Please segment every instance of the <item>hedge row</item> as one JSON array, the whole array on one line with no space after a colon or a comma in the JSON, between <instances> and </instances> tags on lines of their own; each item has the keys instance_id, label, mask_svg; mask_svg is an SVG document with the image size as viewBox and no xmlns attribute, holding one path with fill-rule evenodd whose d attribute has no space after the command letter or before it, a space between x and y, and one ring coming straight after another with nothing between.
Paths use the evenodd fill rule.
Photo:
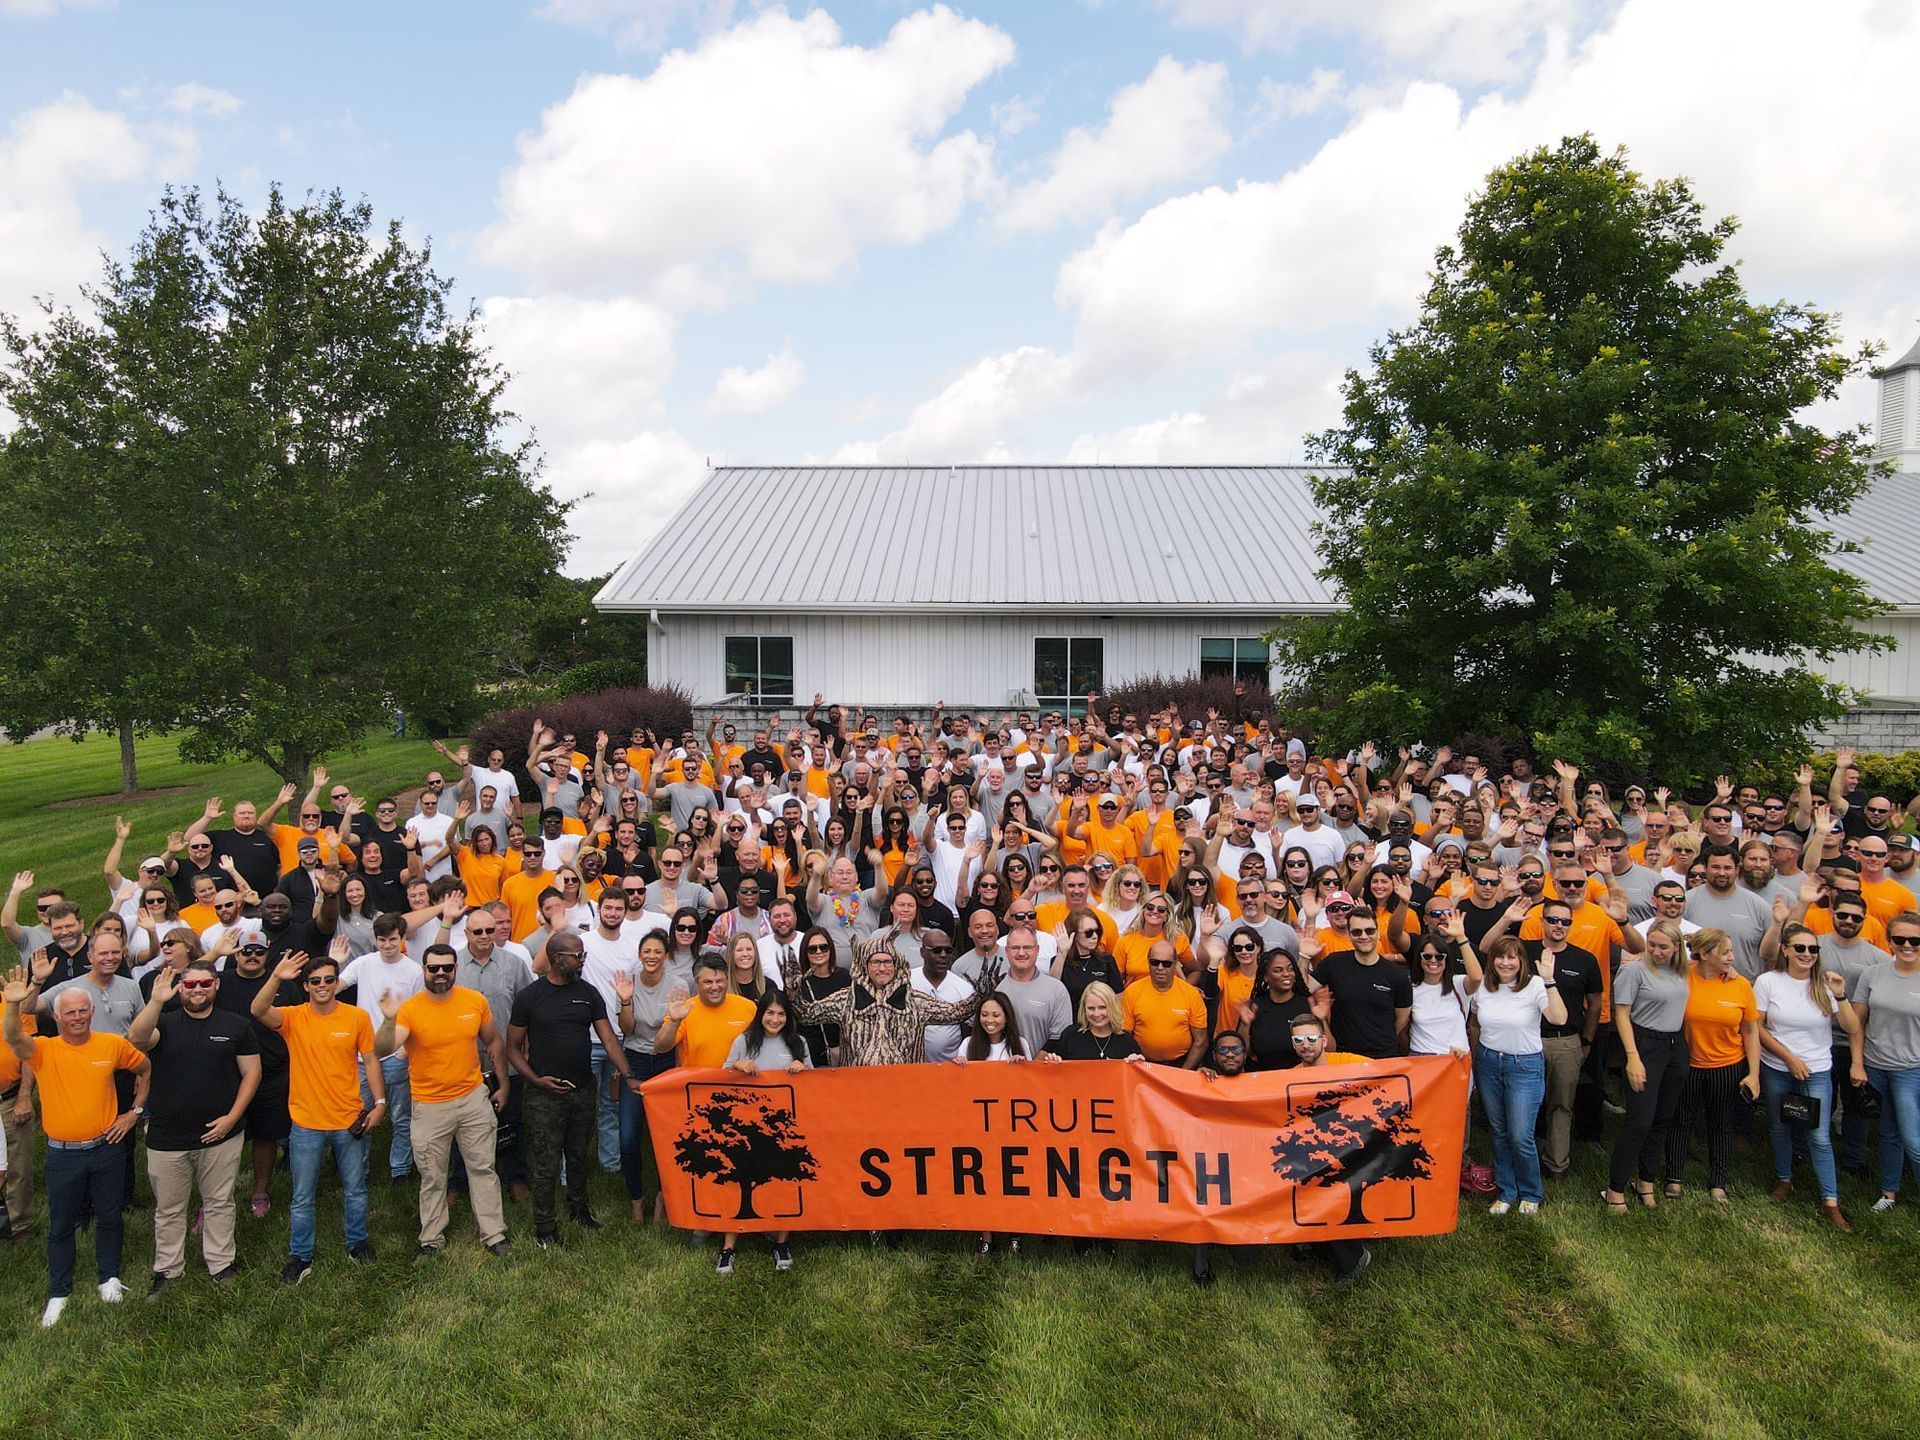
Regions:
<instances>
[{"instance_id":1,"label":"hedge row","mask_svg":"<svg viewBox=\"0 0 1920 1440\"><path fill-rule=\"evenodd\" d=\"M693 726L692 696L675 688L628 687L573 696L549 705L528 705L497 712L478 725L469 739L474 757L483 758L495 746L504 752L506 767L520 774L527 760L527 743L536 717L560 734L573 733L578 748L591 754L596 733L604 730L613 741L624 744L634 728L643 727L657 735L677 737Z\"/></svg>"}]
</instances>

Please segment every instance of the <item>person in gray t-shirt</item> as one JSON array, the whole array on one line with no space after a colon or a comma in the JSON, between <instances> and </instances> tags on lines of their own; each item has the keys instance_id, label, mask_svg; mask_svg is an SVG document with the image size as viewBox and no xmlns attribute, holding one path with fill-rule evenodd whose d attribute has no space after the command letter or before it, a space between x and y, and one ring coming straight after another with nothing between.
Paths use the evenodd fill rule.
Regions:
<instances>
[{"instance_id":1,"label":"person in gray t-shirt","mask_svg":"<svg viewBox=\"0 0 1920 1440\"><path fill-rule=\"evenodd\" d=\"M1773 922L1770 903L1737 884L1737 861L1731 850L1710 851L1706 862L1707 884L1689 891L1685 917L1700 926L1723 929L1732 938L1736 971L1751 982L1764 969L1759 946Z\"/></svg>"},{"instance_id":2,"label":"person in gray t-shirt","mask_svg":"<svg viewBox=\"0 0 1920 1440\"><path fill-rule=\"evenodd\" d=\"M92 1027L93 1032L126 1036L133 1020L143 1007L144 1001L138 982L117 974L108 976L103 988L96 974L88 974L51 987L38 999L37 1012L50 1017L56 1013L54 1006L57 998L66 991L82 989L94 1003ZM96 936L96 953L100 942Z\"/></svg>"},{"instance_id":3,"label":"person in gray t-shirt","mask_svg":"<svg viewBox=\"0 0 1920 1440\"><path fill-rule=\"evenodd\" d=\"M1850 998L1867 1015L1862 1048L1865 1065L1871 1069L1893 1072L1920 1069L1920 968L1903 974L1897 962L1870 968L1857 979ZM1891 1177L1882 1175L1883 1190Z\"/></svg>"}]
</instances>

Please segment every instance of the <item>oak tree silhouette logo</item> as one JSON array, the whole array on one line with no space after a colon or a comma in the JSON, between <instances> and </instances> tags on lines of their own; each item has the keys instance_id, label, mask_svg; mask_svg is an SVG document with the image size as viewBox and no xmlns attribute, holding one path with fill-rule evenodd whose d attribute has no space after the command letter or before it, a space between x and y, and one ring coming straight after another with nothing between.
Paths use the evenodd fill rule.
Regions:
<instances>
[{"instance_id":1,"label":"oak tree silhouette logo","mask_svg":"<svg viewBox=\"0 0 1920 1440\"><path fill-rule=\"evenodd\" d=\"M696 1101L690 1095L687 1120L674 1141L675 1159L683 1173L738 1188L739 1202L735 1219L759 1219L753 1204L754 1190L770 1182L801 1182L816 1179L817 1162L796 1124L790 1088L768 1090L715 1088Z\"/></svg>"},{"instance_id":2,"label":"oak tree silhouette logo","mask_svg":"<svg viewBox=\"0 0 1920 1440\"><path fill-rule=\"evenodd\" d=\"M1347 1187L1350 1193L1345 1224L1365 1224L1364 1199L1368 1189L1385 1181L1422 1179L1432 1176L1434 1163L1413 1117L1410 1095L1373 1081L1337 1084L1314 1092L1294 1120L1277 1134L1272 1148L1274 1172L1302 1187Z\"/></svg>"}]
</instances>

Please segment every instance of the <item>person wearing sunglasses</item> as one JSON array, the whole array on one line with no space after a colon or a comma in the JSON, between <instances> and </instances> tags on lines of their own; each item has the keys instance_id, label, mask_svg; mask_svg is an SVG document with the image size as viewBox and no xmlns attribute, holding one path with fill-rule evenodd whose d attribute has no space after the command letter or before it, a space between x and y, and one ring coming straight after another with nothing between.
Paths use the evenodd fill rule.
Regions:
<instances>
[{"instance_id":1,"label":"person wearing sunglasses","mask_svg":"<svg viewBox=\"0 0 1920 1440\"><path fill-rule=\"evenodd\" d=\"M379 1001L383 1019L374 1039L380 1057L405 1052L410 1079L414 1151L420 1174L418 1249L421 1257L438 1254L447 1242L449 1160L456 1144L465 1170L472 1209L483 1246L496 1256L505 1254L510 1246L495 1161L498 1118L510 1097L505 1077L510 1068L501 1034L484 995L456 984L459 961L453 946L436 943L427 947L421 963L423 990L404 1000L389 993ZM489 1088L479 1062L479 1046L489 1051L495 1083Z\"/></svg>"},{"instance_id":2,"label":"person wearing sunglasses","mask_svg":"<svg viewBox=\"0 0 1920 1440\"><path fill-rule=\"evenodd\" d=\"M252 1021L215 1004L220 981L212 958L194 958L180 970L164 965L153 973L152 993L131 1026L127 1037L152 1063L152 1103L146 1130L147 1168L153 1195L154 1252L149 1299L185 1273L189 1206L197 1187L202 1205L202 1258L214 1283L225 1284L234 1277L237 1263L235 1186L245 1144L243 1119L261 1081L262 1063Z\"/></svg>"},{"instance_id":3,"label":"person wearing sunglasses","mask_svg":"<svg viewBox=\"0 0 1920 1440\"><path fill-rule=\"evenodd\" d=\"M253 1017L283 1037L289 1054L288 1108L292 1123L288 1144L292 1181L289 1258L279 1274L283 1284L298 1285L312 1275L316 1240L315 1207L322 1155L331 1151L343 1190L343 1225L349 1257L357 1263L371 1263L377 1256L369 1236L367 1174L370 1129L386 1111L383 1071L375 1052L374 1028L365 1010L339 1002L340 964L328 955L311 959L301 951L285 956L271 973L275 982L300 981L308 998L301 1005L276 1006L279 984L263 984L250 1003ZM361 1101L362 1067L372 1098L364 1108Z\"/></svg>"},{"instance_id":4,"label":"person wearing sunglasses","mask_svg":"<svg viewBox=\"0 0 1920 1440\"><path fill-rule=\"evenodd\" d=\"M1389 1058L1402 1053L1401 1041L1411 1025L1413 997L1406 968L1384 958L1379 949L1379 929L1376 917L1366 909L1352 909L1352 897L1338 891L1329 905L1330 914L1343 901L1349 913L1343 916L1345 948L1334 948L1327 943L1328 931L1320 931L1321 953L1312 977L1331 993L1333 1033L1341 1050L1376 1058Z\"/></svg>"},{"instance_id":5,"label":"person wearing sunglasses","mask_svg":"<svg viewBox=\"0 0 1920 1440\"><path fill-rule=\"evenodd\" d=\"M1819 1215L1844 1232L1852 1228L1839 1206L1837 1173L1831 1133L1833 1097L1832 1032L1837 1023L1852 1042L1857 1037L1858 1019L1846 997L1846 979L1823 971L1820 960L1820 937L1802 924L1783 926L1780 948L1786 968L1764 972L1753 984L1759 1016L1762 1094L1767 1107L1776 1181L1769 1197L1777 1201L1790 1196L1796 1134L1802 1137L1820 1190ZM1813 1124L1795 1124L1786 1117L1785 1102L1790 1094L1812 1099L1816 1115Z\"/></svg>"},{"instance_id":6,"label":"person wearing sunglasses","mask_svg":"<svg viewBox=\"0 0 1920 1440\"><path fill-rule=\"evenodd\" d=\"M1886 926L1892 961L1866 969L1851 985L1851 1002L1860 1026L1860 1039L1853 1056L1850 1076L1856 1084L1871 1084L1882 1100L1879 1160L1881 1193L1873 1209L1883 1213L1894 1207L1904 1171L1909 1168L1920 1174L1920 913L1909 909Z\"/></svg>"}]
</instances>

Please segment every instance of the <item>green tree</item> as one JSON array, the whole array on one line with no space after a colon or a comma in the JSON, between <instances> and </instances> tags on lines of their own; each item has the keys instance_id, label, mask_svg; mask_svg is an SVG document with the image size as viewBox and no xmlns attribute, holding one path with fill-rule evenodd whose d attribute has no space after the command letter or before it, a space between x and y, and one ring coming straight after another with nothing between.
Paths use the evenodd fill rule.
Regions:
<instances>
[{"instance_id":1,"label":"green tree","mask_svg":"<svg viewBox=\"0 0 1920 1440\"><path fill-rule=\"evenodd\" d=\"M222 192L207 206L196 192L166 193L125 264L109 262L85 320L69 314L35 334L9 328L7 402L26 422L7 450L45 485L74 485L79 514L121 518L115 557L130 546L154 558L145 579L130 560L98 573L105 623L127 627L85 672L109 715L142 674L111 662L152 638L169 679L150 722L185 724L182 753L195 760L246 754L299 781L317 757L352 744L395 709L432 713L463 705L489 673L482 637L515 630L563 554L565 508L538 481L531 443L504 440L503 377L480 347L472 312L455 313L427 246L407 243L396 221L379 229L368 206L329 193L292 206L276 188L257 217ZM72 535L43 529L21 544L56 550Z\"/></svg>"},{"instance_id":2,"label":"green tree","mask_svg":"<svg viewBox=\"0 0 1920 1440\"><path fill-rule=\"evenodd\" d=\"M1684 778L1804 747L1803 730L1843 709L1849 695L1808 664L1886 643L1853 627L1879 611L1859 581L1829 563L1837 545L1819 517L1844 512L1872 479L1863 432L1825 433L1803 417L1870 358L1842 354L1833 317L1804 305L1752 303L1723 253L1736 223L1709 222L1685 181L1648 182L1583 136L1510 162L1469 205L1456 245L1441 249L1419 321L1371 350L1372 374L1348 373L1343 424L1315 439L1316 457L1341 467L1314 480L1325 577L1339 586L1349 609L1276 632L1285 667L1299 685L1290 714L1333 745L1470 734L1520 734L1543 754Z\"/></svg>"}]
</instances>

